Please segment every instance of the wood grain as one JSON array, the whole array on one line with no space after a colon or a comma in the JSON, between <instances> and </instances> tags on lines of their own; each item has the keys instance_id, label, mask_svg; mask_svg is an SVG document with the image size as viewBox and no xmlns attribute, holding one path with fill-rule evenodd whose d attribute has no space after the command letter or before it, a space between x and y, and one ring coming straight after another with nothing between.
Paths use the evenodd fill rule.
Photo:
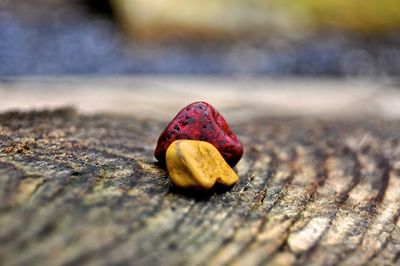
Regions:
<instances>
[{"instance_id":1,"label":"wood grain","mask_svg":"<svg viewBox=\"0 0 400 266\"><path fill-rule=\"evenodd\" d=\"M60 109L52 111L6 112L0 115L0 264L5 265L387 265L400 264L400 141L399 136L400 122L396 120L387 121L377 117L351 118L315 118L303 116L261 116L246 120L239 120L231 125L245 146L245 155L236 168L240 179L239 183L229 191L219 189L207 195L178 191L171 186L166 171L155 163L153 151L158 135L167 121L115 114L82 114L72 109Z\"/></svg>"}]
</instances>

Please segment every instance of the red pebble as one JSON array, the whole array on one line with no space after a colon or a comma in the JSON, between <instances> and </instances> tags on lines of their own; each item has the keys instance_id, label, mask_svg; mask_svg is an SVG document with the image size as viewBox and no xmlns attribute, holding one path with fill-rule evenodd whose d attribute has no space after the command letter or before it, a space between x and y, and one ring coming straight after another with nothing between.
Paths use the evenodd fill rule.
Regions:
<instances>
[{"instance_id":1,"label":"red pebble","mask_svg":"<svg viewBox=\"0 0 400 266\"><path fill-rule=\"evenodd\" d=\"M234 166L241 159L243 152L243 147L236 135L232 132L224 118L212 106L205 102L195 102L182 109L168 125L159 138L155 152L156 159L164 164L165 158L166 150L173 141L181 139L185 139L207 141L215 146L229 165Z\"/></svg>"}]
</instances>

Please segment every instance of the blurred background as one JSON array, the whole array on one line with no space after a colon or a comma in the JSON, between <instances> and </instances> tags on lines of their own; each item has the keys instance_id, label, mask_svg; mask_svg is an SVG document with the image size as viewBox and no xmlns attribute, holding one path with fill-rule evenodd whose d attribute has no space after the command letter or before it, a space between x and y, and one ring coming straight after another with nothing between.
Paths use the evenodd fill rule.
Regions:
<instances>
[{"instance_id":1,"label":"blurred background","mask_svg":"<svg viewBox=\"0 0 400 266\"><path fill-rule=\"evenodd\" d=\"M281 0L103 0L0 0L0 76L136 74L228 74L290 76L329 76L352 77L356 76L381 77L391 77L400 75L400 0L300 0L295 1Z\"/></svg>"}]
</instances>

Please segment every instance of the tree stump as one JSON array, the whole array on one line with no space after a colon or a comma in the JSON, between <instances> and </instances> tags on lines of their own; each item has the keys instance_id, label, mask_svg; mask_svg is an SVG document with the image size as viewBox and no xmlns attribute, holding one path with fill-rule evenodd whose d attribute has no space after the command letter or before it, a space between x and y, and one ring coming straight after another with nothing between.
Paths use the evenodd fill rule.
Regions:
<instances>
[{"instance_id":1,"label":"tree stump","mask_svg":"<svg viewBox=\"0 0 400 266\"><path fill-rule=\"evenodd\" d=\"M207 194L180 191L171 186L165 170L156 164L153 152L158 135L165 126L165 122L119 115L82 115L72 109L61 109L52 111L8 112L0 116L0 265L283 265L391 265L400 263L400 162L399 122L377 119L321 119L301 117L260 117L232 125L245 146L245 155L236 168L240 178L239 184L226 191L217 190Z\"/></svg>"}]
</instances>

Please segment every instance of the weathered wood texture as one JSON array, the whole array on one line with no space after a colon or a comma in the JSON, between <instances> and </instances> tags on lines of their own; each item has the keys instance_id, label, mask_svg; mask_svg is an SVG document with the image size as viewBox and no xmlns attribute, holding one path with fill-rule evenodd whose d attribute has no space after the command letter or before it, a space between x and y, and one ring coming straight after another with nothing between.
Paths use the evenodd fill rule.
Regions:
<instances>
[{"instance_id":1,"label":"weathered wood texture","mask_svg":"<svg viewBox=\"0 0 400 266\"><path fill-rule=\"evenodd\" d=\"M165 170L157 166L153 157L155 142L165 122L118 115L82 115L71 109L21 113L3 113L0 117L0 265L275 265L400 265L400 141L399 136L400 122L376 119L338 120L321 120L310 118L260 118L231 125L245 145L245 155L237 167L241 181L229 191L219 191L203 196L177 191L171 187Z\"/></svg>"}]
</instances>

